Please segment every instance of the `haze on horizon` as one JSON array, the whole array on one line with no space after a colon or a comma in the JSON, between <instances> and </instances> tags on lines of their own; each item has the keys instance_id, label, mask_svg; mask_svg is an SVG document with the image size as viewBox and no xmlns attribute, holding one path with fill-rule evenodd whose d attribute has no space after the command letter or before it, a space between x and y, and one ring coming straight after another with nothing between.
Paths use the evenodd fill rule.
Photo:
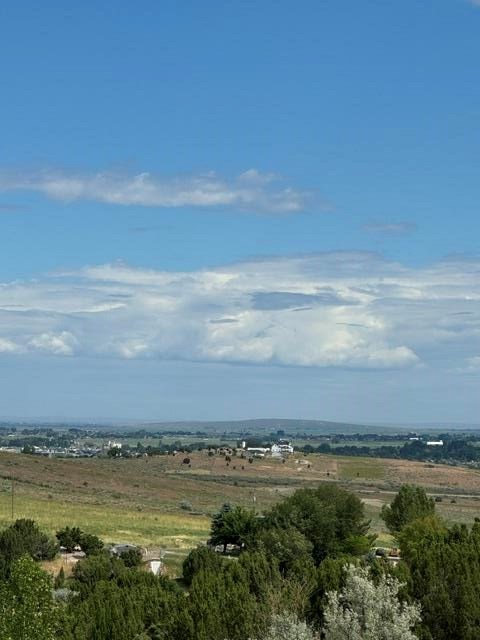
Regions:
<instances>
[{"instance_id":1,"label":"haze on horizon","mask_svg":"<svg viewBox=\"0 0 480 640\"><path fill-rule=\"evenodd\" d=\"M324 2L200 3L117 2L115 11L95 3L72 6L53 0L40 5L7 3L1 10L0 45L4 58L0 174L0 331L1 415L169 420L226 420L277 416L362 423L477 423L480 407L480 232L479 211L480 85L476 81L480 47L480 4L469 0L393 3Z\"/></svg>"}]
</instances>

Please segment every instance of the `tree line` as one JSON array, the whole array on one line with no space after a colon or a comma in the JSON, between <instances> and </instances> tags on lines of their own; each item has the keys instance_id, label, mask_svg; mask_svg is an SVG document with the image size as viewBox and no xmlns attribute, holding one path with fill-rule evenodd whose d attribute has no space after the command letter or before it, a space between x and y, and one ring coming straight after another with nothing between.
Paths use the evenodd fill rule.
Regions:
<instances>
[{"instance_id":1,"label":"tree line","mask_svg":"<svg viewBox=\"0 0 480 640\"><path fill-rule=\"evenodd\" d=\"M401 561L396 565L375 552L375 538L359 497L328 482L314 488L298 490L260 516L243 507L226 504L212 517L210 543L192 550L184 561L180 580L147 573L139 556L114 557L97 538L76 527L65 527L53 540L30 520L20 520L0 532L0 640L415 640L472 640L480 638L480 520L469 528L464 525L447 526L435 513L435 503L422 488L404 484L389 506L382 508L382 517L401 553ZM54 558L60 544L67 550L84 546L88 555L77 563L70 578L58 573L55 580L41 569L39 561Z\"/></svg>"},{"instance_id":2,"label":"tree line","mask_svg":"<svg viewBox=\"0 0 480 640\"><path fill-rule=\"evenodd\" d=\"M418 461L429 461L439 463L480 463L480 447L475 445L471 439L445 438L442 446L428 446L425 441L417 440L397 445L369 446L364 444L360 445L345 445L332 447L329 443L323 443L317 446L308 444L298 449L306 453L335 454L333 455L404 459Z\"/></svg>"}]
</instances>

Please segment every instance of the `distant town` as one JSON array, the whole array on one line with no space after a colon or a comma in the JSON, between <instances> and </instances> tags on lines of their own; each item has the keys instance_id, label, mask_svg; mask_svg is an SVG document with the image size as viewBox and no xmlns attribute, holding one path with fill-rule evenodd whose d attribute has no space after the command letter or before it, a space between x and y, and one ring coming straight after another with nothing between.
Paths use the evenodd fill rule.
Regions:
<instances>
[{"instance_id":1,"label":"distant town","mask_svg":"<svg viewBox=\"0 0 480 640\"><path fill-rule=\"evenodd\" d=\"M374 432L329 433L302 431L301 426L287 430L281 428L273 429L268 432L264 428L257 431L236 424L236 431L202 430L201 424L195 429L166 429L160 430L117 428L50 425L0 424L0 450L29 455L68 458L118 457L129 458L159 455L173 455L205 450L215 451L228 449L238 455L253 458L289 456L296 451L304 454L315 453L349 456L366 456L386 458L400 458L476 466L480 464L480 432L458 430L421 432L413 431L380 433Z\"/></svg>"}]
</instances>

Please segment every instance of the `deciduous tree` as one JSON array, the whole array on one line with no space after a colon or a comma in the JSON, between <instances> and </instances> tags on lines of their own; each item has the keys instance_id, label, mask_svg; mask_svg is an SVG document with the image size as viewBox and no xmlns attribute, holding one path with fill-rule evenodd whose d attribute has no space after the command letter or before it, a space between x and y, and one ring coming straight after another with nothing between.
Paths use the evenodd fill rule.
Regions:
<instances>
[{"instance_id":1,"label":"deciduous tree","mask_svg":"<svg viewBox=\"0 0 480 640\"><path fill-rule=\"evenodd\" d=\"M52 582L50 576L44 572L30 556L25 555L13 563L9 580L0 585L0 640L55 640L58 615L57 608L52 597Z\"/></svg>"},{"instance_id":2,"label":"deciduous tree","mask_svg":"<svg viewBox=\"0 0 480 640\"><path fill-rule=\"evenodd\" d=\"M224 505L219 513L214 516L212 523L210 543L214 545L223 545L225 553L228 544L237 545L241 547L252 539L257 524L255 514L251 511L239 506L232 508L228 505Z\"/></svg>"},{"instance_id":3,"label":"deciduous tree","mask_svg":"<svg viewBox=\"0 0 480 640\"><path fill-rule=\"evenodd\" d=\"M368 536L369 522L365 520L364 506L361 500L353 494L334 485L325 483L314 489L301 489L274 507L266 517L266 526L286 529L292 527L296 529L306 537L313 546L312 555L317 565L326 557L333 557L347 553L363 553L371 546L374 536Z\"/></svg>"}]
</instances>

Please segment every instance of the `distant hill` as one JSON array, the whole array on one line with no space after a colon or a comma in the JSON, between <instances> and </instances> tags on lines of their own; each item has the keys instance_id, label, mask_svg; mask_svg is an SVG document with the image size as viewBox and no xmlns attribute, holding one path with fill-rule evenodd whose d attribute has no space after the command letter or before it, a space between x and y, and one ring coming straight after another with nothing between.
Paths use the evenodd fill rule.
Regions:
<instances>
[{"instance_id":1,"label":"distant hill","mask_svg":"<svg viewBox=\"0 0 480 640\"><path fill-rule=\"evenodd\" d=\"M151 432L171 431L202 432L212 434L268 434L279 431L291 434L321 435L326 434L360 434L371 433L382 434L407 433L413 431L433 433L437 432L462 431L468 432L480 430L480 425L453 423L379 423L365 424L318 420L271 418L224 421L164 421L120 420L87 420L52 418L0 418L0 428L18 427L16 428L47 427L54 429L76 428L121 432L126 431L145 430Z\"/></svg>"},{"instance_id":2,"label":"distant hill","mask_svg":"<svg viewBox=\"0 0 480 640\"><path fill-rule=\"evenodd\" d=\"M273 418L269 419L255 419L231 421L189 421L155 422L137 423L136 427L152 431L167 431L172 430L199 431L218 434L239 433L245 433L249 432L257 434L281 431L292 434L325 434L342 433L347 434L352 433L374 433L408 431L406 427L401 428L378 425L368 425L318 420L288 419ZM132 425L127 428L131 429Z\"/></svg>"}]
</instances>

